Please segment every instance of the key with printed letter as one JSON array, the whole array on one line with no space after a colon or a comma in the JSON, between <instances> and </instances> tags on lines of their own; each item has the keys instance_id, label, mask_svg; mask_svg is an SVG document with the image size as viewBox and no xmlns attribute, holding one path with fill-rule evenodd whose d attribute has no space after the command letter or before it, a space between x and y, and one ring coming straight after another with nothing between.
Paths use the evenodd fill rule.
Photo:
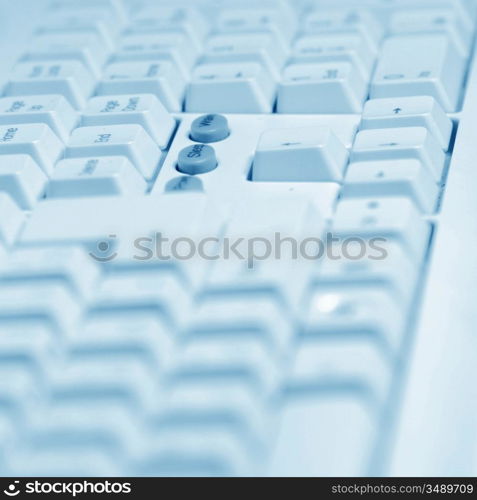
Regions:
<instances>
[{"instance_id":1,"label":"key with printed letter","mask_svg":"<svg viewBox=\"0 0 477 500\"><path fill-rule=\"evenodd\" d=\"M371 86L370 98L399 97L421 95L428 95L434 97L446 111L451 112L457 110L465 68L465 59L446 35L437 35L419 35L397 36L389 38L384 42L381 54Z\"/></svg>"},{"instance_id":2,"label":"key with printed letter","mask_svg":"<svg viewBox=\"0 0 477 500\"><path fill-rule=\"evenodd\" d=\"M152 94L156 95L164 106L170 111L181 111L183 98L185 87L185 80L178 69L173 62L164 60L156 62L137 61L113 63L107 66L104 73L97 92L98 95L110 95L140 93L145 94Z\"/></svg>"},{"instance_id":3,"label":"key with printed letter","mask_svg":"<svg viewBox=\"0 0 477 500\"><path fill-rule=\"evenodd\" d=\"M87 98L92 94L95 83L93 77L83 64L79 61L69 60L65 61L60 60L56 61L39 62L27 62L19 63L15 68L11 76L6 88L5 94L9 96L17 96L47 94L61 94L77 109L84 107Z\"/></svg>"},{"instance_id":4,"label":"key with printed letter","mask_svg":"<svg viewBox=\"0 0 477 500\"><path fill-rule=\"evenodd\" d=\"M286 67L283 73L283 78L279 86L277 108L278 113L360 113L367 93L368 85L361 73L354 64L343 62L293 64Z\"/></svg>"},{"instance_id":5,"label":"key with printed letter","mask_svg":"<svg viewBox=\"0 0 477 500\"><path fill-rule=\"evenodd\" d=\"M129 124L134 123L142 126L158 144L161 149L165 149L168 144L176 125L174 118L172 117L155 95L149 94L137 94L135 95L101 96L90 99L85 109L83 110L81 122L83 126Z\"/></svg>"},{"instance_id":6,"label":"key with printed letter","mask_svg":"<svg viewBox=\"0 0 477 500\"><path fill-rule=\"evenodd\" d=\"M186 102L186 112L199 112L220 113L224 112L235 113L268 113L272 112L275 96L275 84L271 76L260 63L243 63L205 64L196 67L193 73L191 81L187 91Z\"/></svg>"},{"instance_id":7,"label":"key with printed letter","mask_svg":"<svg viewBox=\"0 0 477 500\"><path fill-rule=\"evenodd\" d=\"M66 158L78 158L98 156L127 156L146 179L152 178L158 165L161 153L159 148L140 125L128 124L130 125L119 125L101 126L81 127L73 131L65 153Z\"/></svg>"}]
</instances>

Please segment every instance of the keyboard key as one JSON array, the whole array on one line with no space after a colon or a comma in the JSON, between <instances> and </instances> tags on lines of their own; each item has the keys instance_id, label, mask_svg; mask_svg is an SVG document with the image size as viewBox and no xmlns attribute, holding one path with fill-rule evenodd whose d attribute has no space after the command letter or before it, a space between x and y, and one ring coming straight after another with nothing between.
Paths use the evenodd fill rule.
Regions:
<instances>
[{"instance_id":1,"label":"keyboard key","mask_svg":"<svg viewBox=\"0 0 477 500\"><path fill-rule=\"evenodd\" d=\"M230 132L227 119L225 116L216 114L210 114L206 115L202 115L194 120L191 125L190 138L196 142L209 143L218 142L224 140L229 136Z\"/></svg>"},{"instance_id":2,"label":"keyboard key","mask_svg":"<svg viewBox=\"0 0 477 500\"><path fill-rule=\"evenodd\" d=\"M186 112L233 113L272 113L275 97L275 84L271 76L262 65L255 63L225 63L223 64L205 64L197 66L194 70L190 84L187 90L186 107Z\"/></svg>"},{"instance_id":3,"label":"keyboard key","mask_svg":"<svg viewBox=\"0 0 477 500\"><path fill-rule=\"evenodd\" d=\"M320 397L298 397L287 400L282 412L280 428L277 434L277 442L271 459L270 476L288 476L335 477L341 475L354 477L366 475L378 427L378 423L370 418L369 412L362 402L351 397L329 395Z\"/></svg>"},{"instance_id":4,"label":"keyboard key","mask_svg":"<svg viewBox=\"0 0 477 500\"><path fill-rule=\"evenodd\" d=\"M66 159L59 162L53 175L48 185L47 196L51 198L83 197L124 195L140 195L145 193L147 189L147 184L142 176L125 156L106 156L97 158Z\"/></svg>"},{"instance_id":5,"label":"keyboard key","mask_svg":"<svg viewBox=\"0 0 477 500\"><path fill-rule=\"evenodd\" d=\"M50 33L36 36L22 58L23 61L71 60L77 60L83 63L92 73L97 79L101 74L102 68L110 56L110 52L106 46L97 35L89 33L76 33L64 34L65 33L54 34Z\"/></svg>"},{"instance_id":6,"label":"keyboard key","mask_svg":"<svg viewBox=\"0 0 477 500\"><path fill-rule=\"evenodd\" d=\"M262 8L254 5L253 8L235 8L223 9L218 15L215 26L216 32L223 34L230 34L245 33L249 34L260 33L271 33L279 44L281 49L287 50L291 41L295 34L297 27L296 19L288 10L273 8Z\"/></svg>"},{"instance_id":7,"label":"keyboard key","mask_svg":"<svg viewBox=\"0 0 477 500\"><path fill-rule=\"evenodd\" d=\"M357 34L363 37L373 51L377 52L383 35L383 27L369 10L352 8L330 9L322 9L313 10L305 17L302 28L303 32L307 34Z\"/></svg>"},{"instance_id":8,"label":"keyboard key","mask_svg":"<svg viewBox=\"0 0 477 500\"><path fill-rule=\"evenodd\" d=\"M103 78L99 84L97 95L108 95L131 94L135 93L144 94L154 94L169 111L182 111L182 102L185 89L185 82L177 67L170 61L160 61L156 62L146 61L132 62L125 62L113 63L107 66L103 74Z\"/></svg>"},{"instance_id":9,"label":"keyboard key","mask_svg":"<svg viewBox=\"0 0 477 500\"><path fill-rule=\"evenodd\" d=\"M99 279L99 268L82 247L68 245L70 246L37 246L20 248L11 252L5 265L0 267L0 278L3 283L18 284L36 284L49 285L58 284L70 289L70 291L74 296L78 295L83 299L90 297Z\"/></svg>"},{"instance_id":10,"label":"keyboard key","mask_svg":"<svg viewBox=\"0 0 477 500\"><path fill-rule=\"evenodd\" d=\"M361 72L363 78L369 80L371 73L373 69L376 56L375 52L370 48L364 37L358 34L335 34L331 33L326 35L311 35L300 37L294 44L292 55L292 63L324 63L331 64L345 62L357 67Z\"/></svg>"},{"instance_id":11,"label":"keyboard key","mask_svg":"<svg viewBox=\"0 0 477 500\"><path fill-rule=\"evenodd\" d=\"M81 127L73 131L65 154L67 158L80 158L100 156L126 156L148 181L153 177L159 162L161 151L151 138L140 125L130 125L119 125L101 126Z\"/></svg>"},{"instance_id":12,"label":"keyboard key","mask_svg":"<svg viewBox=\"0 0 477 500\"><path fill-rule=\"evenodd\" d=\"M406 323L406 316L407 303L400 303L392 296L388 294L380 287L363 289L332 286L330 287L324 286L316 289L311 295L309 301L309 306L304 318L304 338L309 339L328 339L345 341L349 338L362 338L374 343L379 350L386 356L391 356L399 351L404 335L404 327Z\"/></svg>"},{"instance_id":13,"label":"keyboard key","mask_svg":"<svg viewBox=\"0 0 477 500\"><path fill-rule=\"evenodd\" d=\"M264 66L271 75L278 80L280 76L281 70L287 59L288 53L277 44L272 34L260 33L246 33L248 34L226 35L216 35L208 39L204 52L201 58L201 63L211 64L236 62L240 63L247 62L257 62Z\"/></svg>"},{"instance_id":14,"label":"keyboard key","mask_svg":"<svg viewBox=\"0 0 477 500\"><path fill-rule=\"evenodd\" d=\"M175 120L164 107L155 95L145 94L131 95L103 96L91 98L83 111L81 122L83 126L131 124L136 124L141 125L158 144L161 149L166 149L176 126Z\"/></svg>"},{"instance_id":15,"label":"keyboard key","mask_svg":"<svg viewBox=\"0 0 477 500\"><path fill-rule=\"evenodd\" d=\"M397 35L423 33L438 33L447 35L454 43L463 57L468 57L472 42L473 36L473 23L467 21L471 20L460 15L457 10L451 8L443 9L437 8L435 9L423 9L401 10L397 11L391 16L390 25L390 34Z\"/></svg>"},{"instance_id":16,"label":"keyboard key","mask_svg":"<svg viewBox=\"0 0 477 500\"><path fill-rule=\"evenodd\" d=\"M4 125L0 126L0 157L5 154L9 155L14 154L29 154L48 176L53 172L55 163L63 153L64 145L53 132L48 125L42 124L21 124L19 125Z\"/></svg>"},{"instance_id":17,"label":"keyboard key","mask_svg":"<svg viewBox=\"0 0 477 500\"><path fill-rule=\"evenodd\" d=\"M348 168L344 186L341 195L346 198L361 197L410 197L424 213L432 213L435 209L439 192L439 186L428 170L419 160L394 160L351 163Z\"/></svg>"},{"instance_id":18,"label":"keyboard key","mask_svg":"<svg viewBox=\"0 0 477 500\"><path fill-rule=\"evenodd\" d=\"M388 38L384 43L381 54L371 86L370 94L372 98L399 97L421 95L433 96L447 112L455 111L458 105L465 68L465 58L463 58L449 38L443 35L408 35Z\"/></svg>"},{"instance_id":19,"label":"keyboard key","mask_svg":"<svg viewBox=\"0 0 477 500\"><path fill-rule=\"evenodd\" d=\"M9 246L13 244L25 220L25 215L8 194L4 192L0 192L0 212L2 215L0 219L0 242Z\"/></svg>"},{"instance_id":20,"label":"keyboard key","mask_svg":"<svg viewBox=\"0 0 477 500\"><path fill-rule=\"evenodd\" d=\"M55 284L34 284L20 284L2 284L0 291L0 326L2 321L12 322L17 321L20 329L22 322L28 323L34 320L36 325L43 321L53 330L63 336L71 333L77 323L82 309L75 297L61 285Z\"/></svg>"},{"instance_id":21,"label":"keyboard key","mask_svg":"<svg viewBox=\"0 0 477 500\"><path fill-rule=\"evenodd\" d=\"M20 154L16 155L0 155L0 191L8 193L17 204L21 208L25 210L32 209L44 192L47 182L47 177L30 155Z\"/></svg>"},{"instance_id":22,"label":"keyboard key","mask_svg":"<svg viewBox=\"0 0 477 500\"><path fill-rule=\"evenodd\" d=\"M92 303L90 312L113 311L117 313L126 311L130 312L147 310L152 311L159 316L166 325L177 329L187 320L191 304L191 298L176 278L167 273L155 270L147 273L141 272L126 272L107 277L103 280Z\"/></svg>"},{"instance_id":23,"label":"keyboard key","mask_svg":"<svg viewBox=\"0 0 477 500\"><path fill-rule=\"evenodd\" d=\"M151 5L140 9L135 17L130 32L135 33L153 32L156 33L181 33L187 35L192 43L200 50L203 41L210 30L209 23L199 10L190 6L169 6L163 5L157 6Z\"/></svg>"},{"instance_id":24,"label":"keyboard key","mask_svg":"<svg viewBox=\"0 0 477 500\"><path fill-rule=\"evenodd\" d=\"M426 127L431 134L439 141L443 150L448 152L453 126L452 121L447 116L438 102L433 98L429 96L417 96L413 97L403 97L383 99L373 99L366 102L363 112L360 129L373 129L403 127Z\"/></svg>"},{"instance_id":25,"label":"keyboard key","mask_svg":"<svg viewBox=\"0 0 477 500\"><path fill-rule=\"evenodd\" d=\"M355 141L351 155L351 162L386 160L416 159L422 162L429 170L437 182L441 179L445 161L445 154L441 149L440 145L431 133L424 127L408 127L404 128L396 128L369 130L360 131L356 136Z\"/></svg>"},{"instance_id":26,"label":"keyboard key","mask_svg":"<svg viewBox=\"0 0 477 500\"><path fill-rule=\"evenodd\" d=\"M428 244L430 228L428 222L424 220L412 201L407 198L392 197L394 198L363 198L342 200L338 205L333 225L334 236L345 238L349 236L367 239L375 237L384 239L383 243L389 240L395 240L401 244L411 256L417 259L421 259Z\"/></svg>"},{"instance_id":27,"label":"keyboard key","mask_svg":"<svg viewBox=\"0 0 477 500\"><path fill-rule=\"evenodd\" d=\"M84 107L86 103L86 99L92 94L95 84L93 77L82 63L78 61L59 61L39 62L24 62L17 65L14 70L7 85L5 94L9 96L18 96L48 94L60 94L64 96L74 108L79 109Z\"/></svg>"},{"instance_id":28,"label":"keyboard key","mask_svg":"<svg viewBox=\"0 0 477 500\"><path fill-rule=\"evenodd\" d=\"M372 407L378 407L386 400L390 387L392 370L382 352L369 340L358 336L346 338L333 337L315 338L307 339L300 342L292 364L291 372L286 383L286 392L293 394L305 394L318 396L325 391L332 391L337 394L354 393L357 397L361 397Z\"/></svg>"},{"instance_id":29,"label":"keyboard key","mask_svg":"<svg viewBox=\"0 0 477 500\"><path fill-rule=\"evenodd\" d=\"M67 13L73 11L79 11L83 10L84 12L89 14L96 8L107 9L111 18L113 18L116 23L120 25L128 21L129 17L127 10L122 0L82 0L80 3L75 0L56 0L50 6L51 10Z\"/></svg>"},{"instance_id":30,"label":"keyboard key","mask_svg":"<svg viewBox=\"0 0 477 500\"><path fill-rule=\"evenodd\" d=\"M104 44L108 50L113 50L122 25L114 21L107 9L98 8L92 8L86 11L81 9L70 9L63 11L52 12L50 11L46 19L42 19L42 22L37 31L38 34L49 34L60 33L64 34L73 33L90 33L94 34L100 38L100 43Z\"/></svg>"},{"instance_id":31,"label":"keyboard key","mask_svg":"<svg viewBox=\"0 0 477 500\"><path fill-rule=\"evenodd\" d=\"M114 56L115 61L161 60L172 61L180 70L185 79L189 77L190 71L196 62L198 57L198 51L195 46L185 34L175 33L160 32L158 33L136 34L128 34L122 37L119 47Z\"/></svg>"},{"instance_id":32,"label":"keyboard key","mask_svg":"<svg viewBox=\"0 0 477 500\"><path fill-rule=\"evenodd\" d=\"M192 175L203 174L211 171L218 167L217 159L213 147L202 144L195 144L197 145L192 145L185 148L180 151L178 159L177 168L180 172Z\"/></svg>"},{"instance_id":33,"label":"keyboard key","mask_svg":"<svg viewBox=\"0 0 477 500\"><path fill-rule=\"evenodd\" d=\"M72 130L75 126L78 120L77 114L66 99L60 95L41 95L37 96L32 96L6 97L0 99L0 124L31 123L46 123L57 134L62 141L66 142Z\"/></svg>"},{"instance_id":34,"label":"keyboard key","mask_svg":"<svg viewBox=\"0 0 477 500\"><path fill-rule=\"evenodd\" d=\"M278 89L277 112L282 113L360 113L367 94L368 84L356 67L349 63L329 62L331 63L293 64L286 67L283 73L283 77Z\"/></svg>"},{"instance_id":35,"label":"keyboard key","mask_svg":"<svg viewBox=\"0 0 477 500\"><path fill-rule=\"evenodd\" d=\"M272 129L263 133L256 150L252 173L252 180L257 181L318 182L341 180L348 160L348 153L345 147L328 127L300 127L302 128L279 129Z\"/></svg>"}]
</instances>

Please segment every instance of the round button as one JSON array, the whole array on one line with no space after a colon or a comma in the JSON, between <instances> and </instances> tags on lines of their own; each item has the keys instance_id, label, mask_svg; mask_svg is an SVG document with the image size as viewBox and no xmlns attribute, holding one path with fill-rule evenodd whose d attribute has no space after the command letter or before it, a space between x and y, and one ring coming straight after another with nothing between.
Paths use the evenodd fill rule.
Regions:
<instances>
[{"instance_id":1,"label":"round button","mask_svg":"<svg viewBox=\"0 0 477 500\"><path fill-rule=\"evenodd\" d=\"M225 139L229 136L230 132L227 120L223 115L217 114L207 114L199 117L192 122L190 136L192 140L203 143L209 143L221 141Z\"/></svg>"},{"instance_id":2,"label":"round button","mask_svg":"<svg viewBox=\"0 0 477 500\"><path fill-rule=\"evenodd\" d=\"M213 147L203 144L195 144L187 147L181 150L179 154L177 168L180 172L191 175L202 174L214 170L217 166L217 161L215 151Z\"/></svg>"}]
</instances>

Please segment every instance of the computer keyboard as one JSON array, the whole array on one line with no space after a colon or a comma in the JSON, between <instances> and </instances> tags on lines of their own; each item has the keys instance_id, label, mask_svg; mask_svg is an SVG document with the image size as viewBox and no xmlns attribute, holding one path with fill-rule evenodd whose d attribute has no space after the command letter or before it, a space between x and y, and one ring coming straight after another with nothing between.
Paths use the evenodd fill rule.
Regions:
<instances>
[{"instance_id":1,"label":"computer keyboard","mask_svg":"<svg viewBox=\"0 0 477 500\"><path fill-rule=\"evenodd\" d=\"M473 256L477 249L476 155L477 78L473 51L477 3L473 0L157 0L20 0L16 3L0 0L0 395L0 476L420 476L475 475L477 470L476 325L477 267Z\"/></svg>"}]
</instances>

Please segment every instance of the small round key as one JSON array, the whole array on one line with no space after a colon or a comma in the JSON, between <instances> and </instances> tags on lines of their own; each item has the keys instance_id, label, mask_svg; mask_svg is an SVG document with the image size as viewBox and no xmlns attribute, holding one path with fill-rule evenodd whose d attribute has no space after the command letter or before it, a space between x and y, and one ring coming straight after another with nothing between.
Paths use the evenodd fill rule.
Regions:
<instances>
[{"instance_id":1,"label":"small round key","mask_svg":"<svg viewBox=\"0 0 477 500\"><path fill-rule=\"evenodd\" d=\"M177 170L183 173L193 175L206 173L213 170L217 167L217 161L215 151L213 147L203 144L195 144L197 145L192 145L185 148L180 151L178 159Z\"/></svg>"},{"instance_id":2,"label":"small round key","mask_svg":"<svg viewBox=\"0 0 477 500\"><path fill-rule=\"evenodd\" d=\"M228 122L225 116L218 114L207 114L199 117L192 122L190 136L192 140L203 143L209 143L222 141L228 137L230 133Z\"/></svg>"}]
</instances>

